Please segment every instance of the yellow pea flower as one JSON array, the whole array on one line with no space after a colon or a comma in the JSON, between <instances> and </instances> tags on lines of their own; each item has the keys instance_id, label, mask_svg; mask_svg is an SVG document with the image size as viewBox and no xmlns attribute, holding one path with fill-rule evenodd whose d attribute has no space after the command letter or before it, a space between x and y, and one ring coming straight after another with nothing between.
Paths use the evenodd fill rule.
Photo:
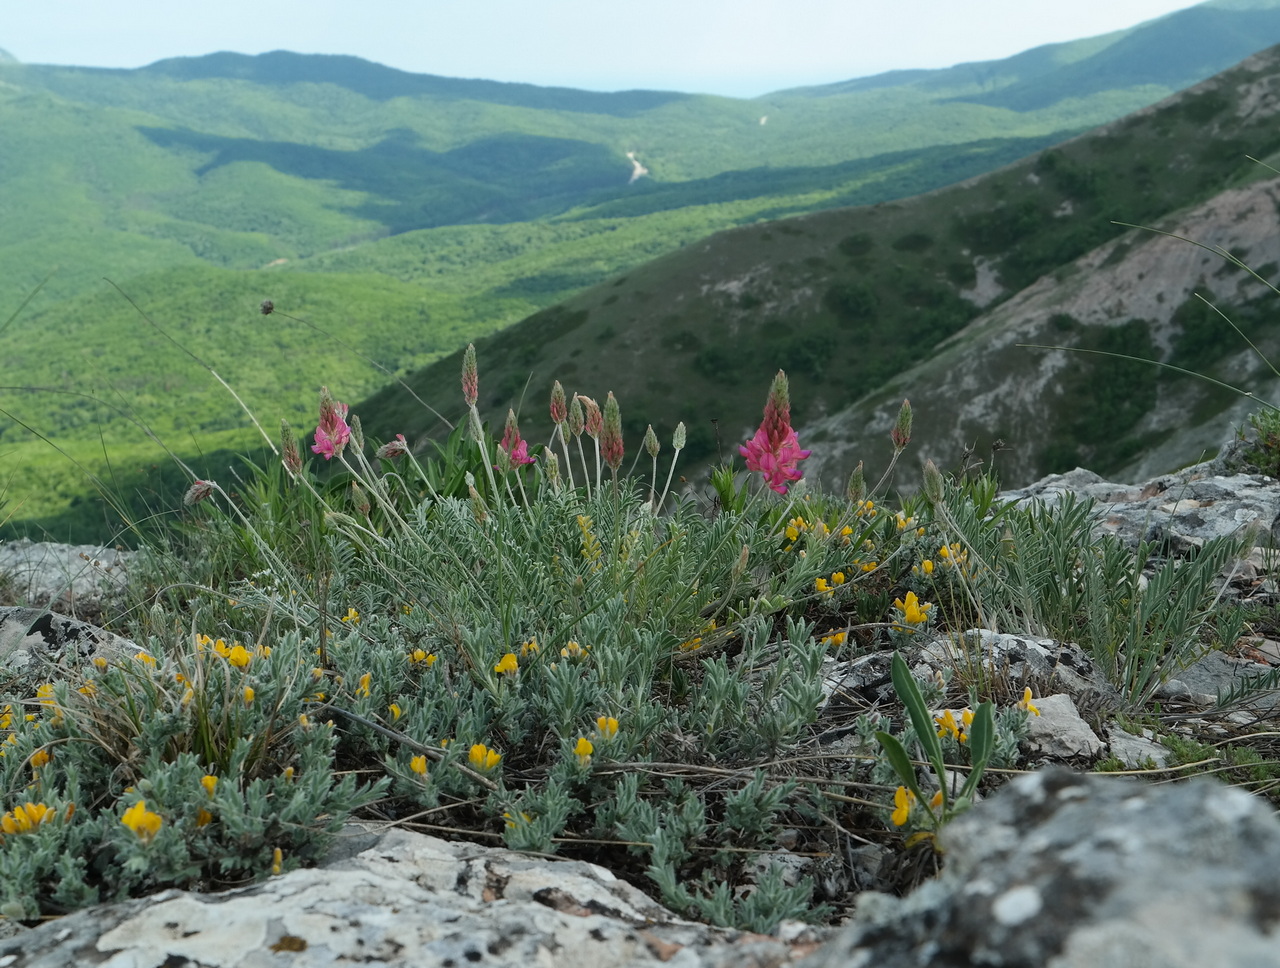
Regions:
<instances>
[{"instance_id":1,"label":"yellow pea flower","mask_svg":"<svg viewBox=\"0 0 1280 968\"><path fill-rule=\"evenodd\" d=\"M1024 689L1023 698L1017 704L1017 708L1039 717L1041 711L1032 703L1032 692L1029 686Z\"/></svg>"},{"instance_id":2,"label":"yellow pea flower","mask_svg":"<svg viewBox=\"0 0 1280 968\"><path fill-rule=\"evenodd\" d=\"M518 659L514 653L509 652L505 654L493 668L496 673L514 676L518 670Z\"/></svg>"},{"instance_id":3,"label":"yellow pea flower","mask_svg":"<svg viewBox=\"0 0 1280 968\"><path fill-rule=\"evenodd\" d=\"M891 819L894 826L902 826L906 824L916 799L914 794L904 786L898 786L894 797L895 807Z\"/></svg>"},{"instance_id":4,"label":"yellow pea flower","mask_svg":"<svg viewBox=\"0 0 1280 968\"><path fill-rule=\"evenodd\" d=\"M597 731L602 740L608 740L614 738L618 732L619 724L617 719L613 717L599 716L596 721Z\"/></svg>"},{"instance_id":5,"label":"yellow pea flower","mask_svg":"<svg viewBox=\"0 0 1280 968\"><path fill-rule=\"evenodd\" d=\"M213 797L218 783L218 776L209 774L202 777L200 782L209 797Z\"/></svg>"},{"instance_id":6,"label":"yellow pea flower","mask_svg":"<svg viewBox=\"0 0 1280 968\"><path fill-rule=\"evenodd\" d=\"M126 811L121 820L122 824L132 831L145 843L149 843L160 829L163 821L161 816L147 809L145 800L140 800Z\"/></svg>"},{"instance_id":7,"label":"yellow pea flower","mask_svg":"<svg viewBox=\"0 0 1280 968\"><path fill-rule=\"evenodd\" d=\"M580 737L575 747L574 751L581 766L589 766L594 748L593 744L584 737Z\"/></svg>"},{"instance_id":8,"label":"yellow pea flower","mask_svg":"<svg viewBox=\"0 0 1280 968\"><path fill-rule=\"evenodd\" d=\"M410 764L410 768L412 772L425 776L427 772L427 760L424 754L412 757Z\"/></svg>"},{"instance_id":9,"label":"yellow pea flower","mask_svg":"<svg viewBox=\"0 0 1280 968\"><path fill-rule=\"evenodd\" d=\"M475 744L469 750L469 761L472 767L482 772L488 772L497 766L502 757L496 750L492 750L482 744Z\"/></svg>"}]
</instances>

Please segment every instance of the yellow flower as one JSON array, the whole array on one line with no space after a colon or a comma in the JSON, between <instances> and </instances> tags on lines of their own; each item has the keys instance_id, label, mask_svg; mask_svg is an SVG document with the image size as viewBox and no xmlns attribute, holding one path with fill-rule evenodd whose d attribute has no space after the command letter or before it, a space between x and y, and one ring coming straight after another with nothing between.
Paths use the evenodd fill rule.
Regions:
<instances>
[{"instance_id":1,"label":"yellow flower","mask_svg":"<svg viewBox=\"0 0 1280 968\"><path fill-rule=\"evenodd\" d=\"M516 821L509 812L504 812L503 816L505 821L505 827L514 829L517 825ZM522 811L519 815L525 823L532 823L533 819L531 815Z\"/></svg>"},{"instance_id":2,"label":"yellow flower","mask_svg":"<svg viewBox=\"0 0 1280 968\"><path fill-rule=\"evenodd\" d=\"M253 703L255 696L255 692L253 688L249 686L245 686L243 690L243 698L246 705L249 705Z\"/></svg>"},{"instance_id":3,"label":"yellow flower","mask_svg":"<svg viewBox=\"0 0 1280 968\"><path fill-rule=\"evenodd\" d=\"M839 534L842 540L842 544L847 545L851 543L851 537L853 533L853 529L849 526L843 526Z\"/></svg>"},{"instance_id":4,"label":"yellow flower","mask_svg":"<svg viewBox=\"0 0 1280 968\"><path fill-rule=\"evenodd\" d=\"M475 744L469 750L469 761L474 768L482 772L488 772L498 765L502 757L499 753L486 747L482 744Z\"/></svg>"},{"instance_id":5,"label":"yellow flower","mask_svg":"<svg viewBox=\"0 0 1280 968\"><path fill-rule=\"evenodd\" d=\"M395 703L389 704L389 712L392 714L393 722L398 721L402 714L401 707Z\"/></svg>"},{"instance_id":6,"label":"yellow flower","mask_svg":"<svg viewBox=\"0 0 1280 968\"><path fill-rule=\"evenodd\" d=\"M1039 717L1041 711L1032 703L1032 692L1029 686L1024 689L1023 698L1017 704L1017 708Z\"/></svg>"},{"instance_id":7,"label":"yellow flower","mask_svg":"<svg viewBox=\"0 0 1280 968\"><path fill-rule=\"evenodd\" d=\"M823 637L819 640L819 644L825 647L840 647L845 643L847 635L846 631L840 631Z\"/></svg>"},{"instance_id":8,"label":"yellow flower","mask_svg":"<svg viewBox=\"0 0 1280 968\"><path fill-rule=\"evenodd\" d=\"M182 695L180 703L183 708L186 708L194 698L194 691L192 688L188 687Z\"/></svg>"},{"instance_id":9,"label":"yellow flower","mask_svg":"<svg viewBox=\"0 0 1280 968\"><path fill-rule=\"evenodd\" d=\"M425 650L418 648L409 654L409 662L416 664L426 663L429 665L431 661L434 661L434 656L429 656Z\"/></svg>"},{"instance_id":10,"label":"yellow flower","mask_svg":"<svg viewBox=\"0 0 1280 968\"><path fill-rule=\"evenodd\" d=\"M514 676L517 672L518 668L518 660L514 653L509 652L505 654L493 668L495 672L502 674Z\"/></svg>"},{"instance_id":11,"label":"yellow flower","mask_svg":"<svg viewBox=\"0 0 1280 968\"><path fill-rule=\"evenodd\" d=\"M33 803L28 801L25 805L16 806L13 810L4 814L0 819L0 830L7 834L15 834L29 832L42 823L50 820L53 816L53 810L42 803Z\"/></svg>"},{"instance_id":12,"label":"yellow flower","mask_svg":"<svg viewBox=\"0 0 1280 968\"><path fill-rule=\"evenodd\" d=\"M931 799L930 804L931 810L936 811L943 806L944 796L942 790L937 790Z\"/></svg>"},{"instance_id":13,"label":"yellow flower","mask_svg":"<svg viewBox=\"0 0 1280 968\"><path fill-rule=\"evenodd\" d=\"M535 637L523 643L520 650L520 657L524 658L530 655L535 655L539 653L540 648Z\"/></svg>"},{"instance_id":14,"label":"yellow flower","mask_svg":"<svg viewBox=\"0 0 1280 968\"><path fill-rule=\"evenodd\" d=\"M906 824L916 799L914 794L904 786L898 786L894 797L895 807L891 819L893 824L900 827Z\"/></svg>"},{"instance_id":15,"label":"yellow flower","mask_svg":"<svg viewBox=\"0 0 1280 968\"><path fill-rule=\"evenodd\" d=\"M273 857L271 871L273 876L281 874L282 868L282 849L276 846L273 851Z\"/></svg>"},{"instance_id":16,"label":"yellow flower","mask_svg":"<svg viewBox=\"0 0 1280 968\"><path fill-rule=\"evenodd\" d=\"M11 704L6 704L0 714L0 729L8 730L11 726L12 720L12 708Z\"/></svg>"},{"instance_id":17,"label":"yellow flower","mask_svg":"<svg viewBox=\"0 0 1280 968\"><path fill-rule=\"evenodd\" d=\"M283 771L282 776L288 781L292 781L295 771L293 766L289 766Z\"/></svg>"},{"instance_id":18,"label":"yellow flower","mask_svg":"<svg viewBox=\"0 0 1280 968\"><path fill-rule=\"evenodd\" d=\"M139 652L134 655L134 659L150 666L155 666L156 662L155 658L144 652Z\"/></svg>"},{"instance_id":19,"label":"yellow flower","mask_svg":"<svg viewBox=\"0 0 1280 968\"><path fill-rule=\"evenodd\" d=\"M913 567L913 572L927 576L932 576L935 566L932 559L925 559L918 565Z\"/></svg>"},{"instance_id":20,"label":"yellow flower","mask_svg":"<svg viewBox=\"0 0 1280 968\"><path fill-rule=\"evenodd\" d=\"M227 658L231 650L227 645L223 639L219 638L213 644L213 649L215 653L223 658Z\"/></svg>"},{"instance_id":21,"label":"yellow flower","mask_svg":"<svg viewBox=\"0 0 1280 968\"><path fill-rule=\"evenodd\" d=\"M226 658L231 665L241 669L245 668L250 662L252 658L252 654L238 643L227 653Z\"/></svg>"},{"instance_id":22,"label":"yellow flower","mask_svg":"<svg viewBox=\"0 0 1280 968\"><path fill-rule=\"evenodd\" d=\"M213 818L212 814L207 810L203 808L199 808L196 817L195 821L197 828L201 828L209 824Z\"/></svg>"},{"instance_id":23,"label":"yellow flower","mask_svg":"<svg viewBox=\"0 0 1280 968\"><path fill-rule=\"evenodd\" d=\"M567 658L580 659L585 658L589 651L589 647L583 647L576 641L570 640L561 651L561 656Z\"/></svg>"},{"instance_id":24,"label":"yellow flower","mask_svg":"<svg viewBox=\"0 0 1280 968\"><path fill-rule=\"evenodd\" d=\"M412 772L425 776L427 772L427 760L425 755L419 755L411 758L410 764L410 768Z\"/></svg>"},{"instance_id":25,"label":"yellow flower","mask_svg":"<svg viewBox=\"0 0 1280 968\"><path fill-rule=\"evenodd\" d=\"M30 756L29 763L33 769L38 769L43 767L48 764L51 758L51 753L47 750L43 748L37 750Z\"/></svg>"},{"instance_id":26,"label":"yellow flower","mask_svg":"<svg viewBox=\"0 0 1280 968\"><path fill-rule=\"evenodd\" d=\"M840 586L846 582L846 575L840 571L836 571L831 576L831 582L832 586Z\"/></svg>"},{"instance_id":27,"label":"yellow flower","mask_svg":"<svg viewBox=\"0 0 1280 968\"><path fill-rule=\"evenodd\" d=\"M93 659L93 664L100 670L105 670L108 666L108 661L105 657L99 656Z\"/></svg>"},{"instance_id":28,"label":"yellow flower","mask_svg":"<svg viewBox=\"0 0 1280 968\"><path fill-rule=\"evenodd\" d=\"M934 717L935 724L938 726L937 734L940 739L950 735L960 740L961 734L954 717L952 710L947 709L939 716Z\"/></svg>"},{"instance_id":29,"label":"yellow flower","mask_svg":"<svg viewBox=\"0 0 1280 968\"><path fill-rule=\"evenodd\" d=\"M928 613L932 606L928 603L920 603L914 591L909 591L904 599L895 599L893 604L902 614L902 622L910 626L923 625L928 621Z\"/></svg>"},{"instance_id":30,"label":"yellow flower","mask_svg":"<svg viewBox=\"0 0 1280 968\"><path fill-rule=\"evenodd\" d=\"M603 740L608 740L614 738L618 732L619 724L617 719L613 717L599 716L596 721L597 729L599 737Z\"/></svg>"},{"instance_id":31,"label":"yellow flower","mask_svg":"<svg viewBox=\"0 0 1280 968\"><path fill-rule=\"evenodd\" d=\"M358 624L360 621L360 616L357 610L353 607L349 607L348 612L340 620L345 623Z\"/></svg>"},{"instance_id":32,"label":"yellow flower","mask_svg":"<svg viewBox=\"0 0 1280 968\"><path fill-rule=\"evenodd\" d=\"M816 579L815 584L816 590L820 593L826 594L828 596L833 595L833 591L830 587L826 578L820 577Z\"/></svg>"},{"instance_id":33,"label":"yellow flower","mask_svg":"<svg viewBox=\"0 0 1280 968\"><path fill-rule=\"evenodd\" d=\"M209 774L202 777L200 782L209 797L213 797L218 783L218 776Z\"/></svg>"},{"instance_id":34,"label":"yellow flower","mask_svg":"<svg viewBox=\"0 0 1280 968\"><path fill-rule=\"evenodd\" d=\"M254 657L266 658L270 656L272 652L272 647L259 644L255 648L253 653Z\"/></svg>"},{"instance_id":35,"label":"yellow flower","mask_svg":"<svg viewBox=\"0 0 1280 968\"><path fill-rule=\"evenodd\" d=\"M580 737L575 747L574 752L581 766L589 766L594 748L593 744L584 737Z\"/></svg>"},{"instance_id":36,"label":"yellow flower","mask_svg":"<svg viewBox=\"0 0 1280 968\"><path fill-rule=\"evenodd\" d=\"M308 716L304 713L299 715L299 725L305 729L311 727L311 722Z\"/></svg>"},{"instance_id":37,"label":"yellow flower","mask_svg":"<svg viewBox=\"0 0 1280 968\"><path fill-rule=\"evenodd\" d=\"M370 697L371 674L367 672L360 676L358 688L355 693L357 697Z\"/></svg>"},{"instance_id":38,"label":"yellow flower","mask_svg":"<svg viewBox=\"0 0 1280 968\"><path fill-rule=\"evenodd\" d=\"M864 573L874 571L878 566L878 562L874 560L869 561L861 564L861 569Z\"/></svg>"},{"instance_id":39,"label":"yellow flower","mask_svg":"<svg viewBox=\"0 0 1280 968\"><path fill-rule=\"evenodd\" d=\"M162 824L161 816L146 809L145 800L139 800L135 805L126 810L120 821L138 836L145 843L149 843L159 830Z\"/></svg>"},{"instance_id":40,"label":"yellow flower","mask_svg":"<svg viewBox=\"0 0 1280 968\"><path fill-rule=\"evenodd\" d=\"M801 533L809 529L809 525L802 516L790 519L784 533L790 542L795 542Z\"/></svg>"}]
</instances>

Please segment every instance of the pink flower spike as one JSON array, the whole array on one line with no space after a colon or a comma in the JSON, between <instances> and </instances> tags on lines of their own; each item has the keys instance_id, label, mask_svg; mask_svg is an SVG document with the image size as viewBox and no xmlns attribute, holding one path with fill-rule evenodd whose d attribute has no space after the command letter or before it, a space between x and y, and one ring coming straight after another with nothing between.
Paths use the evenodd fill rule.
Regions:
<instances>
[{"instance_id":1,"label":"pink flower spike","mask_svg":"<svg viewBox=\"0 0 1280 968\"><path fill-rule=\"evenodd\" d=\"M499 445L499 452L502 456L502 461L494 468L501 471L506 471L522 465L526 465L534 462L534 458L529 456L527 450L527 442L521 438L514 411L509 410L503 437Z\"/></svg>"},{"instance_id":2,"label":"pink flower spike","mask_svg":"<svg viewBox=\"0 0 1280 968\"><path fill-rule=\"evenodd\" d=\"M347 405L333 400L327 387L322 387L320 397L320 420L315 435L315 443L311 448L314 453L323 455L328 460L340 455L351 437L351 430L345 419L349 409Z\"/></svg>"},{"instance_id":3,"label":"pink flower spike","mask_svg":"<svg viewBox=\"0 0 1280 968\"><path fill-rule=\"evenodd\" d=\"M803 475L798 469L798 462L810 456L811 451L800 448L796 434L789 421L789 398L785 373L780 370L772 385L764 414L764 419L753 437L738 449L745 459L748 470L760 473L769 487L779 494L787 494L788 483L800 480Z\"/></svg>"},{"instance_id":4,"label":"pink flower spike","mask_svg":"<svg viewBox=\"0 0 1280 968\"><path fill-rule=\"evenodd\" d=\"M397 434L395 439L384 444L375 451L375 456L380 459L396 459L409 453L409 447L403 434Z\"/></svg>"}]
</instances>

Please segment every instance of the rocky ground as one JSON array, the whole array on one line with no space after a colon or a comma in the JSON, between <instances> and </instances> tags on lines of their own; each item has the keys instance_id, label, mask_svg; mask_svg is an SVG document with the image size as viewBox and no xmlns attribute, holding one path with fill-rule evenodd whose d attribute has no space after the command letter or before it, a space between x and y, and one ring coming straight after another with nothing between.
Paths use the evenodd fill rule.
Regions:
<instances>
[{"instance_id":1,"label":"rocky ground","mask_svg":"<svg viewBox=\"0 0 1280 968\"><path fill-rule=\"evenodd\" d=\"M944 830L945 868L903 898L887 893L885 848L868 845L837 859L779 858L848 894L848 923L825 929L787 922L767 938L681 920L602 867L440 839L400 829L351 825L327 864L217 895L179 892L89 909L33 929L13 925L0 947L0 966L224 966L366 964L405 966L526 965L831 966L1004 965L1009 966L1280 965L1280 893L1273 873L1280 864L1280 824L1267 800L1207 779L1165 783L1182 775L1161 736L1224 740L1257 731L1275 717L1275 691L1261 690L1232 708L1214 709L1219 693L1280 663L1280 643L1263 634L1247 637L1229 654L1211 651L1160 688L1162 718L1139 726L1080 649L1054 640L975 629L965 637L966 650L1016 685L1033 685L1041 715L1032 719L1024 751L1029 768ZM1257 549L1223 576L1224 594L1259 601L1275 599L1271 547L1280 527L1280 482L1216 462L1136 485L1115 484L1080 469L1005 495L1021 501L1058 501L1067 493L1093 497L1106 511L1100 526L1134 544L1143 537L1175 551L1242 527L1255 529ZM21 544L0 546L0 567L12 605L0 609L0 660L11 672L134 647L85 621L128 568L128 557L109 550ZM894 699L887 680L889 652L828 664L823 676L827 704L889 709ZM954 644L941 637L925 641L911 658L918 676L955 666ZM1104 763L1145 773L1145 778L1084 772Z\"/></svg>"}]
</instances>

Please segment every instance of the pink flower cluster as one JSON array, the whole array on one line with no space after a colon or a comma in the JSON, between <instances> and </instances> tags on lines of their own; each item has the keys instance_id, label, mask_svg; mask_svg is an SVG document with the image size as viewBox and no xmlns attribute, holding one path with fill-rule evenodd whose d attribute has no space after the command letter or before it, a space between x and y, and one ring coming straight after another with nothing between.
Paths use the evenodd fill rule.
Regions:
<instances>
[{"instance_id":1,"label":"pink flower cluster","mask_svg":"<svg viewBox=\"0 0 1280 968\"><path fill-rule=\"evenodd\" d=\"M811 451L800 448L796 433L790 424L790 411L787 378L781 369L773 381L765 408L763 421L753 437L738 449L745 459L748 470L761 473L770 488L781 495L787 493L788 483L800 480L804 474L798 469L798 462L810 456Z\"/></svg>"},{"instance_id":2,"label":"pink flower cluster","mask_svg":"<svg viewBox=\"0 0 1280 968\"><path fill-rule=\"evenodd\" d=\"M328 460L340 455L351 437L351 431L346 419L349 409L347 405L333 400L327 387L322 387L320 398L320 417L319 424L315 432L315 443L311 448L314 453L323 455Z\"/></svg>"},{"instance_id":3,"label":"pink flower cluster","mask_svg":"<svg viewBox=\"0 0 1280 968\"><path fill-rule=\"evenodd\" d=\"M507 465L506 469L498 465L497 470L514 469L519 466L535 463L535 458L528 455L527 449L528 445L526 440L522 439L513 410L509 411L508 418L499 448Z\"/></svg>"}]
</instances>

